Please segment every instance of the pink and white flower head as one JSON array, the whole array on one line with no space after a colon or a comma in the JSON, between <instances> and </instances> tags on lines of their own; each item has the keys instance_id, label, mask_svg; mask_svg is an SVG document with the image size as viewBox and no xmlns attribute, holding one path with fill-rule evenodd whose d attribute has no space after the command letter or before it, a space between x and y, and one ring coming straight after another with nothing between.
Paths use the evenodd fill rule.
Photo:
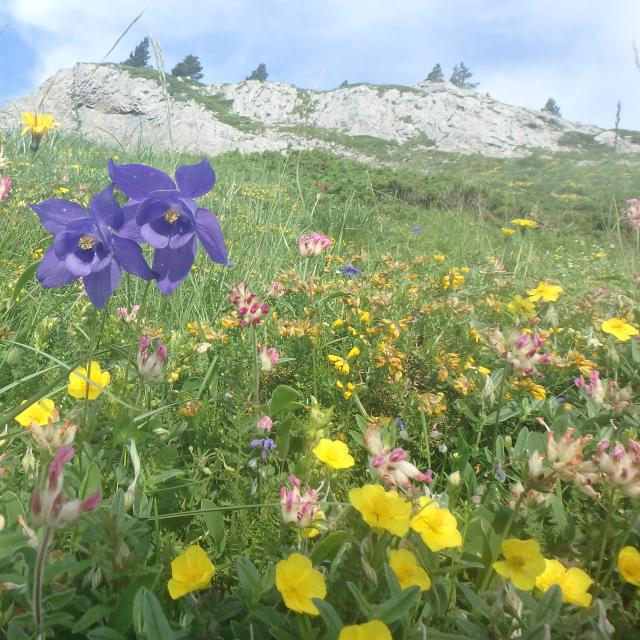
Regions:
<instances>
[{"instance_id":1,"label":"pink and white flower head","mask_svg":"<svg viewBox=\"0 0 640 640\"><path fill-rule=\"evenodd\" d=\"M48 419L48 424L40 426L33 421L28 427L34 440L39 447L50 452L54 452L62 447L68 447L73 443L78 427L68 419L61 423L59 417L58 409L54 409L53 416Z\"/></svg>"},{"instance_id":2,"label":"pink and white flower head","mask_svg":"<svg viewBox=\"0 0 640 640\"><path fill-rule=\"evenodd\" d=\"M536 366L550 364L552 360L551 353L541 351L545 343L538 333L529 334L512 331L506 338L500 329L494 329L487 337L490 344L497 353L510 364L513 374L521 376L527 376L540 374Z\"/></svg>"},{"instance_id":3,"label":"pink and white flower head","mask_svg":"<svg viewBox=\"0 0 640 640\"><path fill-rule=\"evenodd\" d=\"M273 421L269 416L265 415L261 415L257 421L256 428L266 433L272 432L273 425Z\"/></svg>"},{"instance_id":4,"label":"pink and white flower head","mask_svg":"<svg viewBox=\"0 0 640 640\"><path fill-rule=\"evenodd\" d=\"M130 313L126 307L117 307L117 313L121 320L127 324L131 323L136 319L138 312L140 308L139 305L132 305Z\"/></svg>"},{"instance_id":5,"label":"pink and white flower head","mask_svg":"<svg viewBox=\"0 0 640 640\"><path fill-rule=\"evenodd\" d=\"M75 453L74 449L70 447L61 447L56 452L53 460L49 467L43 490L37 488L32 497L32 526L37 527L44 525L56 529L70 525L84 513L92 510L100 503L101 499L99 490L84 500L67 501L63 494L63 477L64 465L72 459Z\"/></svg>"},{"instance_id":6,"label":"pink and white flower head","mask_svg":"<svg viewBox=\"0 0 640 640\"><path fill-rule=\"evenodd\" d=\"M12 182L12 177L4 177L0 176L0 201L5 200L9 197L10 189Z\"/></svg>"},{"instance_id":7,"label":"pink and white flower head","mask_svg":"<svg viewBox=\"0 0 640 640\"><path fill-rule=\"evenodd\" d=\"M270 286L269 292L269 296L274 298L278 298L282 297L285 293L285 286L278 281L273 281Z\"/></svg>"},{"instance_id":8,"label":"pink and white flower head","mask_svg":"<svg viewBox=\"0 0 640 640\"><path fill-rule=\"evenodd\" d=\"M331 240L326 236L313 231L310 235L303 235L298 238L298 249L301 256L306 257L318 256L331 246Z\"/></svg>"},{"instance_id":9,"label":"pink and white flower head","mask_svg":"<svg viewBox=\"0 0 640 640\"><path fill-rule=\"evenodd\" d=\"M266 372L270 372L277 364L279 360L279 356L278 352L275 347L269 348L263 347L259 347L259 358L262 371Z\"/></svg>"},{"instance_id":10,"label":"pink and white flower head","mask_svg":"<svg viewBox=\"0 0 640 640\"><path fill-rule=\"evenodd\" d=\"M629 447L628 451L620 442L611 447L608 441L604 440L598 443L595 455L588 464L590 471L602 474L602 481L615 488L619 488L626 496L633 498L640 498L640 443L633 439L628 439Z\"/></svg>"},{"instance_id":11,"label":"pink and white flower head","mask_svg":"<svg viewBox=\"0 0 640 640\"><path fill-rule=\"evenodd\" d=\"M619 388L618 383L614 380L602 380L598 371L592 370L587 383L582 375L575 379L575 386L580 389L597 405L608 405L614 412L624 412L631 406L632 388L628 385L622 389Z\"/></svg>"},{"instance_id":12,"label":"pink and white flower head","mask_svg":"<svg viewBox=\"0 0 640 640\"><path fill-rule=\"evenodd\" d=\"M256 325L260 324L269 311L269 305L263 302L253 293L249 290L242 281L233 286L227 297L236 308L240 316L240 326L244 328L250 325Z\"/></svg>"},{"instance_id":13,"label":"pink and white flower head","mask_svg":"<svg viewBox=\"0 0 640 640\"><path fill-rule=\"evenodd\" d=\"M626 201L627 208L624 214L631 229L636 232L640 232L640 200L636 199L630 199Z\"/></svg>"},{"instance_id":14,"label":"pink and white flower head","mask_svg":"<svg viewBox=\"0 0 640 640\"><path fill-rule=\"evenodd\" d=\"M433 475L431 469L424 473L408 460L408 452L401 448L396 448L390 451L389 447L385 446L382 439L381 428L376 425L369 425L365 433L364 440L369 453L373 456L370 462L371 467L384 482L387 487L398 486L407 491L416 491L413 482L430 483Z\"/></svg>"},{"instance_id":15,"label":"pink and white flower head","mask_svg":"<svg viewBox=\"0 0 640 640\"><path fill-rule=\"evenodd\" d=\"M139 341L139 349L137 359L138 370L144 381L150 384L159 384L163 382L165 378L165 373L168 362L168 355L167 346L158 339L155 351L151 351L153 340L147 336L142 336Z\"/></svg>"},{"instance_id":16,"label":"pink and white flower head","mask_svg":"<svg viewBox=\"0 0 640 640\"><path fill-rule=\"evenodd\" d=\"M319 495L319 490L313 490L307 485L303 494L301 491L301 482L293 473L289 478L289 482L292 486L282 486L280 489L281 513L284 522L293 524L297 527L303 529L311 526L314 520L314 517L319 510L317 502Z\"/></svg>"}]
</instances>

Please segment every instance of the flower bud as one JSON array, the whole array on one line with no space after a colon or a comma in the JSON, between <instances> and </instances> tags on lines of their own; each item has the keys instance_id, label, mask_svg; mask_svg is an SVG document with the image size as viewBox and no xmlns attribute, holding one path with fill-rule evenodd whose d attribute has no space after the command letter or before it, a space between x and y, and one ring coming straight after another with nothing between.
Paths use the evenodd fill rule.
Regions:
<instances>
[{"instance_id":1,"label":"flower bud","mask_svg":"<svg viewBox=\"0 0 640 640\"><path fill-rule=\"evenodd\" d=\"M447 479L449 487L456 488L461 484L461 476L459 471L456 471L449 474Z\"/></svg>"},{"instance_id":2,"label":"flower bud","mask_svg":"<svg viewBox=\"0 0 640 640\"><path fill-rule=\"evenodd\" d=\"M138 370L144 381L150 384L161 384L164 380L168 359L167 346L158 339L155 351L151 352L152 339L146 336L141 336L139 343L139 349L137 358Z\"/></svg>"}]
</instances>

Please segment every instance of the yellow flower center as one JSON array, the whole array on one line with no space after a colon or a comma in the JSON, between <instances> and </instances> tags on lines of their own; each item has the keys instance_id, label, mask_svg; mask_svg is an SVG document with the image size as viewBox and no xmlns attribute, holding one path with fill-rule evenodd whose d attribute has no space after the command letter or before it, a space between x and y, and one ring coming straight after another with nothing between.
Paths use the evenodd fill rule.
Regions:
<instances>
[{"instance_id":1,"label":"yellow flower center","mask_svg":"<svg viewBox=\"0 0 640 640\"><path fill-rule=\"evenodd\" d=\"M509 564L511 564L514 569L518 569L522 568L526 564L523 558L519 556L516 556L509 559Z\"/></svg>"},{"instance_id":2,"label":"yellow flower center","mask_svg":"<svg viewBox=\"0 0 640 640\"><path fill-rule=\"evenodd\" d=\"M85 234L80 239L78 243L80 248L84 250L89 250L95 247L96 242L95 238L89 235Z\"/></svg>"},{"instance_id":3,"label":"yellow flower center","mask_svg":"<svg viewBox=\"0 0 640 640\"><path fill-rule=\"evenodd\" d=\"M177 210L172 208L164 214L164 218L169 224L173 224L174 223L179 219L180 215L180 214Z\"/></svg>"}]
</instances>

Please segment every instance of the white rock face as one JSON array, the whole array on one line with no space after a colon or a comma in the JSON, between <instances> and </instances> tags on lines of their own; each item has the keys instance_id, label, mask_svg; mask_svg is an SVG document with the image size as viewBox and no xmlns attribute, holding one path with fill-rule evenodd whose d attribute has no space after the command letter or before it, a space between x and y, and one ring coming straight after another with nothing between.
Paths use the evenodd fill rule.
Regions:
<instances>
[{"instance_id":1,"label":"white rock face","mask_svg":"<svg viewBox=\"0 0 640 640\"><path fill-rule=\"evenodd\" d=\"M354 136L368 136L395 145L426 145L444 151L500 157L522 157L537 149L555 151L567 149L558 143L564 133L583 134L583 139L613 147L615 134L592 126L575 123L542 112L504 104L486 96L445 83L423 82L413 87L357 85L331 91L304 91L283 83L248 81L237 84L204 85L195 89L202 97L226 100L231 107L229 113L218 115L196 100L168 99L157 80L131 76L124 68L79 63L73 69L60 71L42 85L39 91L0 108L0 131L19 127L19 112L36 110L51 113L68 130L74 130L92 140L131 149L164 148L215 155L232 149L244 152L323 147L345 156L367 160ZM640 145L629 138L620 138L617 151L629 153L640 152ZM238 126L236 115L248 119Z\"/></svg>"}]
</instances>

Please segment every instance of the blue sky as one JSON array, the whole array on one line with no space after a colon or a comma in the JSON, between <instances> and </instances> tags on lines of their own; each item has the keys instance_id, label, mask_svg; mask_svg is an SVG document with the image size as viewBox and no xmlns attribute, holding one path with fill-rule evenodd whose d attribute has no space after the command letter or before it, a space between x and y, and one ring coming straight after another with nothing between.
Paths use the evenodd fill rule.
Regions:
<instances>
[{"instance_id":1,"label":"blue sky","mask_svg":"<svg viewBox=\"0 0 640 640\"><path fill-rule=\"evenodd\" d=\"M107 60L121 62L145 35L152 33L160 43L168 70L187 53L198 55L205 69L205 82L238 82L262 61L268 66L269 80L288 82L304 88L328 89L338 86L342 81L411 84L421 81L438 61L448 77L453 66L462 60L472 69L479 90L511 104L539 108L553 95L566 118L612 128L618 99L622 102L622 127L640 129L640 72L634 64L633 41L640 47L640 0L391 0L107 0L0 0L0 103L30 91L58 69L71 67L76 61L100 61L136 15L144 10L143 16L125 36Z\"/></svg>"}]
</instances>

